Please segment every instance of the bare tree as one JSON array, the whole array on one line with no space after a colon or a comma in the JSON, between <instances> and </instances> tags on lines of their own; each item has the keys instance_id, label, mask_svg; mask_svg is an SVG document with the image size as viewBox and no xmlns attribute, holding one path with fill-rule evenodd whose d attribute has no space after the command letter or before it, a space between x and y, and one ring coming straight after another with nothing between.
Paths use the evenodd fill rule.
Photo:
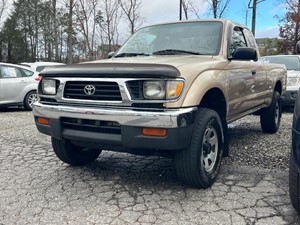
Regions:
<instances>
[{"instance_id":1,"label":"bare tree","mask_svg":"<svg viewBox=\"0 0 300 225\"><path fill-rule=\"evenodd\" d=\"M77 0L69 0L69 4L68 6L69 10L68 17L68 23L67 36L68 34L67 41L67 62L68 64L72 64L73 60L73 10L75 5L75 1Z\"/></svg>"},{"instance_id":2,"label":"bare tree","mask_svg":"<svg viewBox=\"0 0 300 225\"><path fill-rule=\"evenodd\" d=\"M7 8L7 1L5 0L1 0L0 3L0 21L1 21L4 14Z\"/></svg>"},{"instance_id":3,"label":"bare tree","mask_svg":"<svg viewBox=\"0 0 300 225\"><path fill-rule=\"evenodd\" d=\"M260 3L266 1L264 0L249 0L248 7L248 8L252 9L252 27L251 27L253 35L255 36L256 20L256 13L257 5Z\"/></svg>"},{"instance_id":4,"label":"bare tree","mask_svg":"<svg viewBox=\"0 0 300 225\"><path fill-rule=\"evenodd\" d=\"M59 51L58 34L57 17L56 18L57 14L57 0L52 0L52 11L53 27L53 37L54 41L55 57L55 61L59 61Z\"/></svg>"},{"instance_id":5,"label":"bare tree","mask_svg":"<svg viewBox=\"0 0 300 225\"><path fill-rule=\"evenodd\" d=\"M203 4L205 0L201 0L196 4L195 5L195 1L191 0L181 0L180 3L180 14L179 18L181 21L182 17L182 12L183 10L185 20L187 20L191 17L201 18L200 17L200 13L198 12L202 11L199 9L203 8Z\"/></svg>"},{"instance_id":6,"label":"bare tree","mask_svg":"<svg viewBox=\"0 0 300 225\"><path fill-rule=\"evenodd\" d=\"M248 26L249 14L250 11L248 5L243 2L243 7L239 12L241 13L239 14L245 17L245 22L243 23L247 26Z\"/></svg>"},{"instance_id":7,"label":"bare tree","mask_svg":"<svg viewBox=\"0 0 300 225\"><path fill-rule=\"evenodd\" d=\"M231 0L207 0L207 1L210 5L211 6L211 10L213 13L213 17L216 18L222 18L225 12L225 11L228 7Z\"/></svg>"},{"instance_id":8,"label":"bare tree","mask_svg":"<svg viewBox=\"0 0 300 225\"><path fill-rule=\"evenodd\" d=\"M199 0L199 5L197 6L195 5L195 1L187 0L182 0L183 4L184 11L187 16L188 11L189 12L193 14L198 18L200 18L200 10L204 5L205 7L208 5L210 9L210 12L212 12L214 18L222 18L224 15L228 7L231 0Z\"/></svg>"},{"instance_id":9,"label":"bare tree","mask_svg":"<svg viewBox=\"0 0 300 225\"><path fill-rule=\"evenodd\" d=\"M120 22L122 15L122 11L118 2L118 0L102 0L102 4L101 8L104 10L98 15L98 19L97 21L100 27L99 33L101 40L102 44L108 45L107 46L107 51L115 51L114 46L118 44L118 39L119 35L118 30L118 26Z\"/></svg>"},{"instance_id":10,"label":"bare tree","mask_svg":"<svg viewBox=\"0 0 300 225\"><path fill-rule=\"evenodd\" d=\"M180 5L181 9L179 10L183 9L184 15L186 20L188 20L188 13L189 7L191 3L189 0L181 0L181 7Z\"/></svg>"},{"instance_id":11,"label":"bare tree","mask_svg":"<svg viewBox=\"0 0 300 225\"><path fill-rule=\"evenodd\" d=\"M78 24L78 32L82 34L84 38L84 42L86 58L89 60L91 60L95 59L95 39L96 27L97 25L96 20L98 12L97 9L99 6L99 0L78 0L78 4L75 7L75 13Z\"/></svg>"},{"instance_id":12,"label":"bare tree","mask_svg":"<svg viewBox=\"0 0 300 225\"><path fill-rule=\"evenodd\" d=\"M124 14L128 21L130 32L132 34L142 25L143 21L140 14L141 2L141 0L118 0L118 2L121 7Z\"/></svg>"},{"instance_id":13,"label":"bare tree","mask_svg":"<svg viewBox=\"0 0 300 225\"><path fill-rule=\"evenodd\" d=\"M199 7L197 7L194 3L194 2L187 0L181 0L184 1L185 5L187 5L186 10L187 8L187 12L188 11L195 15L197 19L198 18L199 20L200 16L199 11L200 11Z\"/></svg>"}]
</instances>

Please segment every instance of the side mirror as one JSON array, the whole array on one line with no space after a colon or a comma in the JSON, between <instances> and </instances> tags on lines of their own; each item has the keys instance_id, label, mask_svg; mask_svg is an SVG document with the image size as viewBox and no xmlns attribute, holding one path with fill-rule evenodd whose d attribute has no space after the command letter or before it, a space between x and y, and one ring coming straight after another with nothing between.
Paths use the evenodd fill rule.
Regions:
<instances>
[{"instance_id":1,"label":"side mirror","mask_svg":"<svg viewBox=\"0 0 300 225\"><path fill-rule=\"evenodd\" d=\"M237 60L252 60L256 61L257 59L257 53L256 49L248 47L239 47L241 48L237 48L232 55L232 58L230 59Z\"/></svg>"},{"instance_id":2,"label":"side mirror","mask_svg":"<svg viewBox=\"0 0 300 225\"><path fill-rule=\"evenodd\" d=\"M109 52L107 58L108 56L108 59L113 57L115 53L116 52Z\"/></svg>"},{"instance_id":3,"label":"side mirror","mask_svg":"<svg viewBox=\"0 0 300 225\"><path fill-rule=\"evenodd\" d=\"M300 41L298 41L296 45L296 49L295 49L297 54L300 54Z\"/></svg>"}]
</instances>

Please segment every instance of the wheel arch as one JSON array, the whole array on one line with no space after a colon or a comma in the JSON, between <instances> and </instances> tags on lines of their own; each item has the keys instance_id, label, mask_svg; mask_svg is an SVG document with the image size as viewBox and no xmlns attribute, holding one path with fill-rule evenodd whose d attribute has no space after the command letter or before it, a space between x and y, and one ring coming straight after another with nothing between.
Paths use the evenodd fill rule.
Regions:
<instances>
[{"instance_id":1,"label":"wheel arch","mask_svg":"<svg viewBox=\"0 0 300 225\"><path fill-rule=\"evenodd\" d=\"M218 113L222 121L226 121L227 111L227 104L226 99L222 91L218 88L213 88L209 90L203 95L203 96L199 104L199 107L212 109Z\"/></svg>"},{"instance_id":2,"label":"wheel arch","mask_svg":"<svg viewBox=\"0 0 300 225\"><path fill-rule=\"evenodd\" d=\"M282 83L280 80L278 80L275 85L274 90L275 91L277 91L281 96L283 88Z\"/></svg>"},{"instance_id":3,"label":"wheel arch","mask_svg":"<svg viewBox=\"0 0 300 225\"><path fill-rule=\"evenodd\" d=\"M227 114L227 102L224 93L218 88L212 88L205 93L201 100L198 107L201 108L208 108L214 110L219 116L221 120L223 133L223 144L224 142L223 151L223 156L225 157L229 155L229 145L228 147L229 139L228 133Z\"/></svg>"}]
</instances>

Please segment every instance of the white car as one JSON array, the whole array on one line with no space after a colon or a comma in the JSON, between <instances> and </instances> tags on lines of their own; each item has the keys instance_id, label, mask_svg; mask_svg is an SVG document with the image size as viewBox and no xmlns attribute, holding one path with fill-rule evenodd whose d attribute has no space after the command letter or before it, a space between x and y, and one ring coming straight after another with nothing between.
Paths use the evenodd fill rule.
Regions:
<instances>
[{"instance_id":1,"label":"white car","mask_svg":"<svg viewBox=\"0 0 300 225\"><path fill-rule=\"evenodd\" d=\"M0 107L17 106L23 106L27 110L32 110L32 105L37 99L37 89L40 78L36 72L27 67L14 64L4 63L0 63Z\"/></svg>"},{"instance_id":2,"label":"white car","mask_svg":"<svg viewBox=\"0 0 300 225\"><path fill-rule=\"evenodd\" d=\"M287 88L285 93L282 97L282 104L285 106L294 106L297 93L300 87L300 56L298 55L276 55L272 56L267 56L263 57L263 60L270 63L284 64L286 66L287 70Z\"/></svg>"},{"instance_id":3,"label":"white car","mask_svg":"<svg viewBox=\"0 0 300 225\"><path fill-rule=\"evenodd\" d=\"M32 62L34 63L30 62L24 62L20 64L26 66L27 66L31 68L33 70L37 72L41 72L45 67L52 67L65 65L67 64L55 62Z\"/></svg>"}]
</instances>

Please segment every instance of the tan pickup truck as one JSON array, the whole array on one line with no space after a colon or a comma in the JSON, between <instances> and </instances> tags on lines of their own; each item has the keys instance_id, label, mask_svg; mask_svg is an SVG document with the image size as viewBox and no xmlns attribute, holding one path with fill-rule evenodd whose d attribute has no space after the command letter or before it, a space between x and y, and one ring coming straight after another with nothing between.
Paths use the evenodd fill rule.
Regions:
<instances>
[{"instance_id":1,"label":"tan pickup truck","mask_svg":"<svg viewBox=\"0 0 300 225\"><path fill-rule=\"evenodd\" d=\"M38 90L39 101L35 103L33 111L37 127L39 131L52 137L53 149L60 160L72 165L83 165L96 160L102 150L120 151L144 155L162 154L174 157L178 177L184 182L194 187L205 188L211 186L216 179L220 168L222 156L228 155L228 131L227 124L250 114L260 115L262 131L274 134L279 128L281 116L281 96L286 90L286 69L284 65L266 64L260 59L255 40L250 31L242 25L219 19L175 22L144 27L136 32L110 59L48 69L39 73L42 77Z\"/></svg>"}]
</instances>

